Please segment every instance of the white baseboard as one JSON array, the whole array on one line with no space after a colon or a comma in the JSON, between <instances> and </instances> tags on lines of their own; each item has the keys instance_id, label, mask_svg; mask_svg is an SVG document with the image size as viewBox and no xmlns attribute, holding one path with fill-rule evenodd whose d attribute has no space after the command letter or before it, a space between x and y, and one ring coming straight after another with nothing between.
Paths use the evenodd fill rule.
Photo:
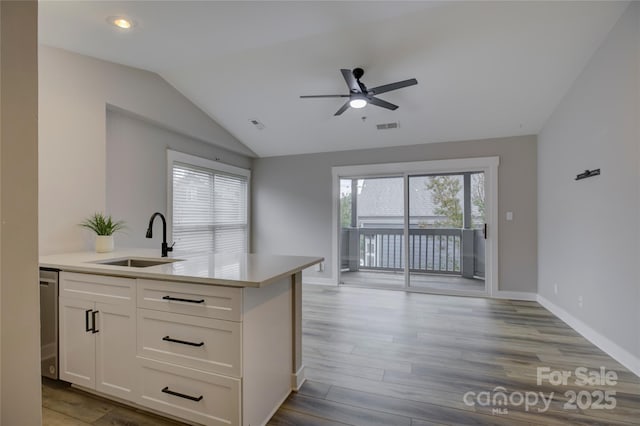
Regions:
<instances>
[{"instance_id":1,"label":"white baseboard","mask_svg":"<svg viewBox=\"0 0 640 426\"><path fill-rule=\"evenodd\" d=\"M506 299L526 301L537 301L537 294L535 293L526 292L506 291L498 290L493 296L494 298L501 299Z\"/></svg>"},{"instance_id":2,"label":"white baseboard","mask_svg":"<svg viewBox=\"0 0 640 426\"><path fill-rule=\"evenodd\" d=\"M303 276L302 280L303 284L322 285L335 286L339 285L338 284L335 280L330 278L312 277L305 277Z\"/></svg>"},{"instance_id":3,"label":"white baseboard","mask_svg":"<svg viewBox=\"0 0 640 426\"><path fill-rule=\"evenodd\" d=\"M538 294L537 301L544 307L567 324L577 332L635 374L640 377L640 359L628 351L598 332L582 321L544 297Z\"/></svg>"}]
</instances>

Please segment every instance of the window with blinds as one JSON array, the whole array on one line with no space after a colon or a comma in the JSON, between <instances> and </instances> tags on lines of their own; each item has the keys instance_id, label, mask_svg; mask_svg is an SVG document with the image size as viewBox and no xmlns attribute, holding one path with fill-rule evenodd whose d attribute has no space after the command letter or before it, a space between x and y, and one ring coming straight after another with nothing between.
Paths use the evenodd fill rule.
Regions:
<instances>
[{"instance_id":1,"label":"window with blinds","mask_svg":"<svg viewBox=\"0 0 640 426\"><path fill-rule=\"evenodd\" d=\"M172 226L173 240L180 251L214 252L225 253L247 251L248 231L248 176L235 175L179 161L170 161L172 173Z\"/></svg>"}]
</instances>

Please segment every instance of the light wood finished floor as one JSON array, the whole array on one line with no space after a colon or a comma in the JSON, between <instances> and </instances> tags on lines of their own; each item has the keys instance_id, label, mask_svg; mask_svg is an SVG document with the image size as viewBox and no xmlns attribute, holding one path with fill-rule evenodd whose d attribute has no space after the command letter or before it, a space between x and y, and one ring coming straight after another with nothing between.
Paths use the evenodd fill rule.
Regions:
<instances>
[{"instance_id":1,"label":"light wood finished floor","mask_svg":"<svg viewBox=\"0 0 640 426\"><path fill-rule=\"evenodd\" d=\"M355 288L305 285L303 302L303 348L308 380L299 392L292 394L269 422L271 426L379 425L384 426L471 425L640 425L640 380L535 302L506 301ZM158 417L138 412L45 380L43 388L44 425L176 425ZM505 387L507 394L533 392L554 393L549 410L540 414L541 403L527 411L524 406L509 405L506 414L492 415L491 407L470 407L462 400L466 392L491 392L498 386ZM581 387L574 384L575 377L570 378L567 385L536 384L536 367L573 371L580 366L595 371L601 367L617 372L619 382L614 386ZM564 409L569 389L576 392L615 391L616 408L612 409Z\"/></svg>"}]
</instances>

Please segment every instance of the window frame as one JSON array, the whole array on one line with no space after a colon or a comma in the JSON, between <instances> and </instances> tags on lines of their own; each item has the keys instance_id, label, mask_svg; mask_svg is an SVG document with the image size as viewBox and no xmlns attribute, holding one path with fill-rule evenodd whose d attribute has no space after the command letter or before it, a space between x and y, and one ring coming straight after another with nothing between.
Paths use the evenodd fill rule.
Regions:
<instances>
[{"instance_id":1,"label":"window frame","mask_svg":"<svg viewBox=\"0 0 640 426\"><path fill-rule=\"evenodd\" d=\"M251 170L223 163L219 161L167 149L167 170L166 174L167 190L167 206L166 210L167 214L167 229L170 241L174 242L173 233L173 167L175 162L224 174L245 177L247 181L247 195L246 206L247 210L246 237L245 245L247 254L250 252L251 232Z\"/></svg>"}]
</instances>

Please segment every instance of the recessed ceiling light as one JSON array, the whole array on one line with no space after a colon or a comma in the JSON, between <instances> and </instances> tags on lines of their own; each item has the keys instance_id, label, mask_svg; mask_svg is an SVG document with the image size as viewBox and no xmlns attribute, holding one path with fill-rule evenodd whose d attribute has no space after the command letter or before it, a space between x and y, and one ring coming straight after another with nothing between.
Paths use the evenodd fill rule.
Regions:
<instances>
[{"instance_id":1,"label":"recessed ceiling light","mask_svg":"<svg viewBox=\"0 0 640 426\"><path fill-rule=\"evenodd\" d=\"M135 26L135 22L131 19L121 16L112 16L108 18L107 17L107 22L121 29L126 29L124 30L130 29Z\"/></svg>"}]
</instances>

